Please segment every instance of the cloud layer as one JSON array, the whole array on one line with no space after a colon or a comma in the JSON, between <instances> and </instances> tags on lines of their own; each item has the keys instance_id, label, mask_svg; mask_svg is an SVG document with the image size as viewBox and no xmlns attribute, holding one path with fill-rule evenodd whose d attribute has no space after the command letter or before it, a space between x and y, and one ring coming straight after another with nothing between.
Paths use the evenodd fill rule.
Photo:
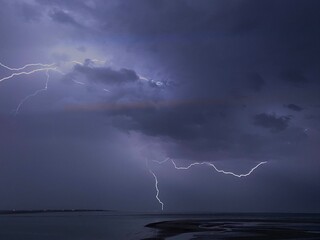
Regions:
<instances>
[{"instance_id":1,"label":"cloud layer","mask_svg":"<svg viewBox=\"0 0 320 240\"><path fill-rule=\"evenodd\" d=\"M80 183L88 188L91 196L100 195L105 182L103 168L110 176L108 189L117 189L118 197L111 198L106 207L103 202L109 195L104 193L98 203L88 196L90 206L121 208L128 203L121 200L124 192L133 193L121 176L136 180L133 189L137 190L140 183L146 188L141 202L153 202L153 183L147 184L149 177L145 172L145 158L156 158L161 161L166 157L175 158L181 165L196 161L215 161L223 167L245 170L259 161L269 161L267 172L246 185L223 179L198 170L190 177L175 173L165 167L157 169L163 181L163 189L176 188L163 193L163 197L177 203L168 208L192 209L192 186L199 186L199 206L206 210L229 209L231 205L225 200L240 197L238 210L295 211L319 211L318 155L320 102L319 63L319 1L273 0L190 1L186 0L169 1L118 1L34 0L14 1L4 0L0 8L1 62L14 66L19 66L29 62L55 62L64 75L52 71L48 91L26 102L16 118L8 114L24 97L42 86L45 76L39 74L9 81L0 86L1 128L2 135L0 141L7 147L1 154L11 174L2 174L2 182L14 182L17 191L8 189L2 208L12 208L11 200L25 194L18 185L26 179L15 181L13 176L25 174L26 168L31 176L39 163L36 159L45 157L48 151L52 156L39 165L44 172L49 172L51 167L70 183L70 189L62 188L64 193L71 191L72 201L82 194L71 171L74 166L80 166L74 175L85 175L88 181ZM215 190L208 193L208 187L200 187L199 178L214 185ZM184 193L191 200L184 203L174 192L186 189ZM130 209L152 209L156 203L143 207L137 200ZM36 196L40 187L33 178L29 185ZM54 183L55 175L47 178L50 187L59 187L63 183ZM15 168L21 164L22 159L29 163L15 173ZM0 75L6 76L8 71L0 68ZM18 206L31 207L31 197L29 206L17 201ZM249 204L257 196L259 203ZM292 182L302 187L291 188ZM212 206L211 199L215 199L217 205ZM50 203L50 199L44 199L43 204ZM230 192L221 187L225 183ZM79 207L86 204L79 201ZM289 191L286 196L282 189ZM65 203L59 198L61 206ZM124 166L130 166L131 172Z\"/></svg>"}]
</instances>

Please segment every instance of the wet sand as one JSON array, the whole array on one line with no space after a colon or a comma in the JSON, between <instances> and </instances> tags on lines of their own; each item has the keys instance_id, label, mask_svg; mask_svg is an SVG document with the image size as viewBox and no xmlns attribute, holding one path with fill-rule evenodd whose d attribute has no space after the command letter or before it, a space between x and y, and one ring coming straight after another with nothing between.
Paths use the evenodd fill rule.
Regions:
<instances>
[{"instance_id":1,"label":"wet sand","mask_svg":"<svg viewBox=\"0 0 320 240\"><path fill-rule=\"evenodd\" d=\"M283 239L320 239L320 223L319 218L288 218L270 218L228 219L201 219L179 220L157 222L146 225L147 228L155 229L156 233L150 238L144 238L147 239L156 239L160 240L169 238L172 239L192 239L196 240L209 239L228 239L233 240L256 239L266 240ZM176 237L181 236L178 238L173 238Z\"/></svg>"}]
</instances>

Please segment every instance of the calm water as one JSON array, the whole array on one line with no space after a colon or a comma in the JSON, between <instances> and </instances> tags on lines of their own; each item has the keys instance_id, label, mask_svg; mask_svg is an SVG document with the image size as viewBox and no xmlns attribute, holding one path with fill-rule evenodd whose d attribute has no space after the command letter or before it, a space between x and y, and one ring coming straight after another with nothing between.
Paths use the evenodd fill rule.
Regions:
<instances>
[{"instance_id":1,"label":"calm water","mask_svg":"<svg viewBox=\"0 0 320 240\"><path fill-rule=\"evenodd\" d=\"M113 240L122 239L126 240L135 239L169 239L173 240L196 239L289 239L320 239L320 215L292 214L125 214L97 212L98 213L50 213L0 215L0 240L35 240L46 239L51 240L55 239L78 240Z\"/></svg>"}]
</instances>

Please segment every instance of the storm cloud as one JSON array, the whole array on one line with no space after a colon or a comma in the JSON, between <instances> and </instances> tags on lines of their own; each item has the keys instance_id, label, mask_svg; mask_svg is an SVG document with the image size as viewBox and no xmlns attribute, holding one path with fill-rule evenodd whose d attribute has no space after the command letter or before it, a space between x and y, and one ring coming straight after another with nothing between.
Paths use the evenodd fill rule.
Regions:
<instances>
[{"instance_id":1,"label":"storm cloud","mask_svg":"<svg viewBox=\"0 0 320 240\"><path fill-rule=\"evenodd\" d=\"M127 69L123 68L117 71L110 68L94 68L77 64L74 68L75 72L83 74L86 78L91 80L94 81L100 81L101 83L108 84L122 84L128 82L135 81L139 79L138 75L136 74L134 70Z\"/></svg>"},{"instance_id":2,"label":"storm cloud","mask_svg":"<svg viewBox=\"0 0 320 240\"><path fill-rule=\"evenodd\" d=\"M254 124L261 127L269 129L274 132L277 132L285 130L288 127L291 116L279 116L279 117L274 114L268 114L262 113L254 116Z\"/></svg>"},{"instance_id":3,"label":"storm cloud","mask_svg":"<svg viewBox=\"0 0 320 240\"><path fill-rule=\"evenodd\" d=\"M293 104L289 104L285 106L291 110L299 112L303 110L304 108L301 107L297 105Z\"/></svg>"},{"instance_id":4,"label":"storm cloud","mask_svg":"<svg viewBox=\"0 0 320 240\"><path fill-rule=\"evenodd\" d=\"M245 170L261 161L269 161L264 169L250 180L240 183L197 169L193 174L172 172L166 164L156 169L162 182L162 197L172 203L168 209L214 210L265 211L319 211L319 168L317 147L320 137L319 130L320 100L319 67L320 59L319 1L277 0L260 1L250 0L150 1L146 0L126 1L27 0L19 1L4 0L0 7L1 62L11 66L21 66L30 62L56 63L57 71L49 71L50 77L47 90L25 102L16 116L9 114L23 98L44 86L46 78L45 71L4 82L0 85L1 133L0 141L6 148L0 153L5 164L1 181L5 197L0 208L33 208L33 196L25 204L17 199L26 195L24 188L28 187L42 206L69 206L76 198L78 206L109 208L150 210L157 206L153 198L153 183L144 164L146 159L162 160L168 157L177 160L182 166L197 161L213 161L228 169ZM39 184L39 178L52 170L47 176L47 193L52 199L38 196L44 185ZM138 190L142 196L131 205L124 201ZM55 195L60 191L70 196L67 201ZM192 185L198 191L199 199L195 200L192 194ZM240 199L236 207L225 199ZM0 69L1 77L11 73L7 69ZM60 174L62 180L57 182L53 173ZM13 183L14 188L6 188L5 183ZM34 176L28 183L27 175ZM82 187L76 184L79 177ZM181 197L173 191L181 191ZM293 189L292 182L299 187Z\"/></svg>"}]
</instances>

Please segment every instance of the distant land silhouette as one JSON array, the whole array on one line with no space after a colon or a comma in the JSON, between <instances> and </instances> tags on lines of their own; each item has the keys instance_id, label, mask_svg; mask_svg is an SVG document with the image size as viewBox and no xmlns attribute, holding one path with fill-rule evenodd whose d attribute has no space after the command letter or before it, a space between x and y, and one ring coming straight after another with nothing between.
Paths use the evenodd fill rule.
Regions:
<instances>
[{"instance_id":1,"label":"distant land silhouette","mask_svg":"<svg viewBox=\"0 0 320 240\"><path fill-rule=\"evenodd\" d=\"M116 212L115 210L111 210L93 209L52 209L34 210L16 210L12 209L14 210L0 210L0 215L3 214L19 214L38 213L62 213L79 212Z\"/></svg>"}]
</instances>

